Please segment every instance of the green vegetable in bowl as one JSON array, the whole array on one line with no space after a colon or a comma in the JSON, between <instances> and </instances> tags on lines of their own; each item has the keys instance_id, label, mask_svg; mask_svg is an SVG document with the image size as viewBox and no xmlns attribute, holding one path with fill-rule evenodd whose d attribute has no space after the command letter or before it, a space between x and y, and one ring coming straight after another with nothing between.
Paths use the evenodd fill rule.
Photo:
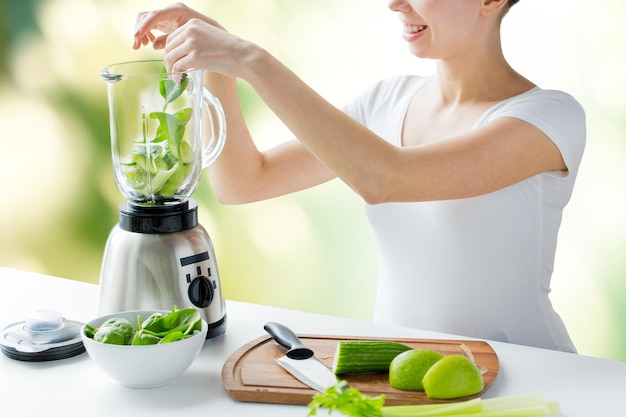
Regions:
<instances>
[{"instance_id":1,"label":"green vegetable in bowl","mask_svg":"<svg viewBox=\"0 0 626 417\"><path fill-rule=\"evenodd\" d=\"M179 310L175 309L166 315L159 313L155 313L142 322L139 316L138 321L139 330L136 334L132 343L133 345L144 344L153 344L152 341L163 344L180 340L198 333L201 329L201 318L199 313L195 308L190 308Z\"/></svg>"},{"instance_id":2,"label":"green vegetable in bowl","mask_svg":"<svg viewBox=\"0 0 626 417\"><path fill-rule=\"evenodd\" d=\"M176 305L169 314L154 313L143 321L140 315L137 319L137 329L128 320L117 318L108 319L101 327L96 329L90 326L85 325L85 334L96 341L102 343L135 346L170 343L190 337L200 332L202 327L202 320L199 312L194 308L177 309Z\"/></svg>"},{"instance_id":3,"label":"green vegetable in bowl","mask_svg":"<svg viewBox=\"0 0 626 417\"><path fill-rule=\"evenodd\" d=\"M98 329L93 333L93 339L98 342L110 344L125 345L130 344L134 338L136 333L136 330L128 320L121 318L113 318L108 320Z\"/></svg>"},{"instance_id":4,"label":"green vegetable in bowl","mask_svg":"<svg viewBox=\"0 0 626 417\"><path fill-rule=\"evenodd\" d=\"M179 310L174 310L166 316L156 312L143 322L142 327L142 331L162 337L174 331L179 331L186 335L195 330L200 331L201 327L200 314L195 308L189 308L185 309Z\"/></svg>"}]
</instances>

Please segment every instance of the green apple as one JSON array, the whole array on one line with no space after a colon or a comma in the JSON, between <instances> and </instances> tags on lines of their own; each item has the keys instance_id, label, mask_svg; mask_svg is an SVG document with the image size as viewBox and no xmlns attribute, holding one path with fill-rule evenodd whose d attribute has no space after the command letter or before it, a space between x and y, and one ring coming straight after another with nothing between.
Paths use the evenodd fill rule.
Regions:
<instances>
[{"instance_id":1,"label":"green apple","mask_svg":"<svg viewBox=\"0 0 626 417\"><path fill-rule=\"evenodd\" d=\"M468 358L461 355L449 355L436 362L426 373L422 381L426 395L430 398L437 399L453 399L477 394L483 390L484 386L484 382L480 369Z\"/></svg>"},{"instance_id":2,"label":"green apple","mask_svg":"<svg viewBox=\"0 0 626 417\"><path fill-rule=\"evenodd\" d=\"M401 353L394 358L390 364L389 371L389 384L394 388L404 390L423 391L424 389L422 382L423 377L433 364L444 357L440 353L426 349L412 349Z\"/></svg>"}]
</instances>

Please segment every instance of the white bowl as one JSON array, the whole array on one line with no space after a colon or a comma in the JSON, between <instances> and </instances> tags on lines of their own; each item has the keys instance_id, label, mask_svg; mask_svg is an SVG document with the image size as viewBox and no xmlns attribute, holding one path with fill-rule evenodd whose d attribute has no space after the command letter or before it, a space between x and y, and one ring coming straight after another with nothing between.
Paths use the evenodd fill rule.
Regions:
<instances>
[{"instance_id":1,"label":"white bowl","mask_svg":"<svg viewBox=\"0 0 626 417\"><path fill-rule=\"evenodd\" d=\"M189 338L165 344L134 346L115 345L97 342L85 335L85 325L81 330L81 338L88 354L105 373L123 385L134 388L150 388L162 386L171 382L186 371L198 355L205 341L208 328L206 321L202 320L201 332ZM97 328L110 318L124 318L135 324L139 314L143 321L155 312L166 314L171 311L138 311L140 310L115 313L100 317L85 324Z\"/></svg>"}]
</instances>

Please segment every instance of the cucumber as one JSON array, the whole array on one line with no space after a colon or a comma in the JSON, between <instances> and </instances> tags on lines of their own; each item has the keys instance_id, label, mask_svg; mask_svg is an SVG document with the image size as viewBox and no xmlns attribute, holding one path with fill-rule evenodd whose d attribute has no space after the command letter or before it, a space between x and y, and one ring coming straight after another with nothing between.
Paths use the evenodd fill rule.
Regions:
<instances>
[{"instance_id":1,"label":"cucumber","mask_svg":"<svg viewBox=\"0 0 626 417\"><path fill-rule=\"evenodd\" d=\"M412 348L397 342L387 341L381 341L358 340L356 341L340 341L337 346L333 363L333 371L336 375L360 373L388 373L391 361L399 354Z\"/></svg>"}]
</instances>

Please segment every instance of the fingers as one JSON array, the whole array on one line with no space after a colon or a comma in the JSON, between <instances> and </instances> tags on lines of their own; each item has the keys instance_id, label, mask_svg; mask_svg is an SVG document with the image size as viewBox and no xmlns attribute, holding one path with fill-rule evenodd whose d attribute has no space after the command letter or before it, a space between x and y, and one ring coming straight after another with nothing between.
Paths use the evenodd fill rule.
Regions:
<instances>
[{"instance_id":1,"label":"fingers","mask_svg":"<svg viewBox=\"0 0 626 417\"><path fill-rule=\"evenodd\" d=\"M142 36L135 36L133 45L133 49L138 50L141 46L145 46L152 42L154 43L155 39L158 39L149 31Z\"/></svg>"},{"instance_id":2,"label":"fingers","mask_svg":"<svg viewBox=\"0 0 626 417\"><path fill-rule=\"evenodd\" d=\"M150 42L154 40L154 36L151 32L152 27L146 24L147 19L150 12L142 12L137 15L135 29L133 49L139 49L142 45L145 46Z\"/></svg>"},{"instance_id":3,"label":"fingers","mask_svg":"<svg viewBox=\"0 0 626 417\"><path fill-rule=\"evenodd\" d=\"M168 35L167 34L154 38L152 41L153 48L156 50L164 49L166 45L168 37Z\"/></svg>"},{"instance_id":4,"label":"fingers","mask_svg":"<svg viewBox=\"0 0 626 417\"><path fill-rule=\"evenodd\" d=\"M161 37L156 37L151 30L157 30L166 34L169 34L185 23L193 15L193 11L181 3L177 3L163 9L146 12L142 12L138 14L136 19L133 49L138 49L158 39L161 40ZM163 46L159 44L157 49L161 49Z\"/></svg>"},{"instance_id":5,"label":"fingers","mask_svg":"<svg viewBox=\"0 0 626 417\"><path fill-rule=\"evenodd\" d=\"M181 68L181 61L188 53L186 43L187 39L185 35L185 26L183 26L165 37L167 38L159 41L159 45L163 43L165 66L169 72L183 71L189 68L187 67Z\"/></svg>"}]
</instances>

